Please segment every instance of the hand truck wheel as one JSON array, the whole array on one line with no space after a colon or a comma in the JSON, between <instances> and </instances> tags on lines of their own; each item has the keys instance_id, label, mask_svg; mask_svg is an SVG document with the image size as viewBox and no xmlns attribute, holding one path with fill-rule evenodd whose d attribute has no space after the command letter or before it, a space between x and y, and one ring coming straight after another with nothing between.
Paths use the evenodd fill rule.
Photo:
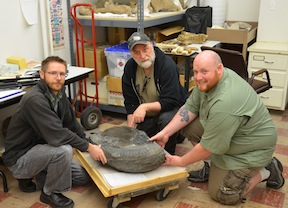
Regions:
<instances>
[{"instance_id":1,"label":"hand truck wheel","mask_svg":"<svg viewBox=\"0 0 288 208\"><path fill-rule=\"evenodd\" d=\"M87 130L89 130L97 128L101 122L102 118L102 114L101 110L94 106L87 106L82 112L80 118L81 123L83 127Z\"/></svg>"}]
</instances>

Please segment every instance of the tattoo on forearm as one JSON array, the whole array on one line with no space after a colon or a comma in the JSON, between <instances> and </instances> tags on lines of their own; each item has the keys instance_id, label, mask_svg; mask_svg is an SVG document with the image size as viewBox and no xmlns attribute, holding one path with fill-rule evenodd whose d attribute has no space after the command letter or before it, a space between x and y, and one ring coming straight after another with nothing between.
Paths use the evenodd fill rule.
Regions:
<instances>
[{"instance_id":1,"label":"tattoo on forearm","mask_svg":"<svg viewBox=\"0 0 288 208\"><path fill-rule=\"evenodd\" d=\"M187 109L184 107L180 109L179 114L182 118L181 117L181 122L188 122L189 120L188 109Z\"/></svg>"}]
</instances>

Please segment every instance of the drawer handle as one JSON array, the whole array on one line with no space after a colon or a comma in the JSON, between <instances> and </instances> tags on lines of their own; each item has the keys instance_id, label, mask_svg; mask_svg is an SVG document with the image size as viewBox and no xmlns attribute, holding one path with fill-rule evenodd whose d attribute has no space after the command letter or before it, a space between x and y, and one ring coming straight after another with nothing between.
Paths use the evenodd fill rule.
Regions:
<instances>
[{"instance_id":1,"label":"drawer handle","mask_svg":"<svg viewBox=\"0 0 288 208\"><path fill-rule=\"evenodd\" d=\"M255 55L253 56L253 60L260 61L264 61L265 60L265 56Z\"/></svg>"},{"instance_id":2,"label":"drawer handle","mask_svg":"<svg viewBox=\"0 0 288 208\"><path fill-rule=\"evenodd\" d=\"M260 95L261 98L264 99L269 99L269 96L264 96Z\"/></svg>"},{"instance_id":3,"label":"drawer handle","mask_svg":"<svg viewBox=\"0 0 288 208\"><path fill-rule=\"evenodd\" d=\"M263 61L268 64L273 64L275 62L273 61Z\"/></svg>"}]
</instances>

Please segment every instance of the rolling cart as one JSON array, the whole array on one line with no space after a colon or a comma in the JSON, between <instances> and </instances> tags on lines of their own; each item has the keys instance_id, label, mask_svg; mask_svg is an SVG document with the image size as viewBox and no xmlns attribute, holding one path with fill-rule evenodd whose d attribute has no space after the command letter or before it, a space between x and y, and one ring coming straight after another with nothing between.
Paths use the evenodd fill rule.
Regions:
<instances>
[{"instance_id":1,"label":"rolling cart","mask_svg":"<svg viewBox=\"0 0 288 208\"><path fill-rule=\"evenodd\" d=\"M75 52L77 62L77 66L84 67L87 65L85 64L84 47L85 45L90 44L93 46L94 70L95 88L95 96L89 96L87 90L87 81L86 79L78 81L78 90L72 103L72 106L74 106L76 115L81 118L80 119L82 126L88 130L90 130L98 127L101 122L102 118L102 113L99 108L98 85L97 63L96 56L96 32L95 27L91 27L91 34L92 36L90 40L84 38L84 33L83 26L77 18L77 10L81 6L86 6L90 8L91 14L91 21L94 26L94 9L92 5L83 3L84 4L75 4L70 7L70 14L74 21L74 29L76 53ZM77 111L75 107L77 101L79 97L79 110ZM92 100L89 105L88 98L91 98ZM80 60L80 52L82 56ZM92 105L96 102L96 106Z\"/></svg>"},{"instance_id":2,"label":"rolling cart","mask_svg":"<svg viewBox=\"0 0 288 208\"><path fill-rule=\"evenodd\" d=\"M79 150L75 150L75 154L77 158L81 164L86 170L92 179L104 196L108 198L107 208L121 208L123 202L129 201L133 197L139 196L148 193L156 191L156 198L159 202L165 200L170 192L178 188L180 180L187 178L188 174L187 170L183 167L161 166L155 170L145 173L137 174L125 173L117 171L113 169L106 165L103 165L99 162L94 160L87 152L83 153Z\"/></svg>"}]
</instances>

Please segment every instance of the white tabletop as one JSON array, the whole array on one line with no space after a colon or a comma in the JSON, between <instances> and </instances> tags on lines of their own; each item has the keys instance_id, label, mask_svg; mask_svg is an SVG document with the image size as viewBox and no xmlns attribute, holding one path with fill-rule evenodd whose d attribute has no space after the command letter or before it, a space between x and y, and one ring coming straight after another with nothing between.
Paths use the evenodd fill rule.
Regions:
<instances>
[{"instance_id":1,"label":"white tabletop","mask_svg":"<svg viewBox=\"0 0 288 208\"><path fill-rule=\"evenodd\" d=\"M66 81L72 81L78 77L88 74L94 71L94 69L93 68L89 68L72 66L68 66L68 76L66 77ZM14 98L22 96L26 92L21 89L6 89L4 90L0 90L0 103ZM29 69L29 71L35 70L39 70L39 68L37 69ZM27 70L25 72L25 70L22 72L24 75Z\"/></svg>"},{"instance_id":2,"label":"white tabletop","mask_svg":"<svg viewBox=\"0 0 288 208\"><path fill-rule=\"evenodd\" d=\"M67 75L66 80L68 80L84 74L90 73L94 71L94 68L77 67L75 67L77 66L68 66L68 77Z\"/></svg>"}]
</instances>

